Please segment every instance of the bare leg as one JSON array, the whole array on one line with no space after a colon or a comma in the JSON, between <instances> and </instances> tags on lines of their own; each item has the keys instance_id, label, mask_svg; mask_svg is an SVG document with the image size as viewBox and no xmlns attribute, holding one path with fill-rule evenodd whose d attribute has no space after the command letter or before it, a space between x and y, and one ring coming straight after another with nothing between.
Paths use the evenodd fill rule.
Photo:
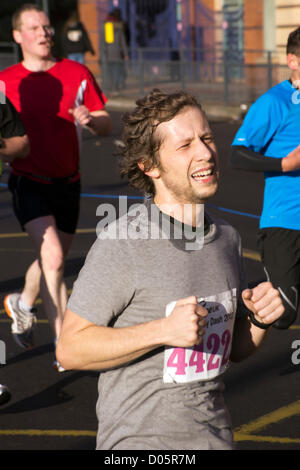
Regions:
<instances>
[{"instance_id":1,"label":"bare leg","mask_svg":"<svg viewBox=\"0 0 300 470\"><path fill-rule=\"evenodd\" d=\"M64 257L65 259L71 247L74 236L74 234L71 234L58 230L58 235L63 249ZM61 300L61 304L63 309L63 314L65 311L68 299L68 294L66 285L64 281L61 284L60 296Z\"/></svg>"},{"instance_id":2,"label":"bare leg","mask_svg":"<svg viewBox=\"0 0 300 470\"><path fill-rule=\"evenodd\" d=\"M39 294L40 286L41 272L39 262L37 258L30 266L27 271L25 277L25 283L24 288L22 294L22 300L29 306L33 306Z\"/></svg>"},{"instance_id":3,"label":"bare leg","mask_svg":"<svg viewBox=\"0 0 300 470\"><path fill-rule=\"evenodd\" d=\"M33 306L40 292L41 274L40 264L37 258L29 267L26 273L25 278L25 284L22 293L22 300L29 306ZM74 235L63 232L58 230L58 234L63 248L64 256L65 258L71 246ZM64 280L61 284L61 299L62 305L66 305L68 298L67 290Z\"/></svg>"},{"instance_id":4,"label":"bare leg","mask_svg":"<svg viewBox=\"0 0 300 470\"><path fill-rule=\"evenodd\" d=\"M56 229L55 221L52 215L35 219L26 224L26 229L33 241L39 255L39 263L41 275L40 277L41 295L44 307L46 313L51 327L53 331L54 337L59 337L60 330L67 299L66 288L63 281L63 274L65 253L70 248L73 236L69 234L63 234ZM30 273L35 281L31 281L31 286L36 285L38 274L37 265L31 265L29 269L31 269ZM24 300L30 297L30 293L26 294L25 285L24 294ZM64 250L62 243L62 237L64 240L64 245L66 249ZM32 287L30 291L33 292L37 290Z\"/></svg>"}]
</instances>

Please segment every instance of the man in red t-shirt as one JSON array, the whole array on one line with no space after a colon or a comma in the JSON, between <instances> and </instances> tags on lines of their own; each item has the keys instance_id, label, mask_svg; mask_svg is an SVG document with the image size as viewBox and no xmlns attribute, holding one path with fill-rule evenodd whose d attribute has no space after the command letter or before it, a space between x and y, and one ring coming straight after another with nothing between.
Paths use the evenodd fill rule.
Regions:
<instances>
[{"instance_id":1,"label":"man in red t-shirt","mask_svg":"<svg viewBox=\"0 0 300 470\"><path fill-rule=\"evenodd\" d=\"M27 348L33 346L32 331L36 320L33 306L39 291L56 341L59 335L63 316L67 300L67 292L63 277L64 259L70 248L76 228L79 212L80 184L79 162L80 152L80 133L83 125L96 135L108 135L111 131L111 122L109 114L104 109L106 98L98 86L93 76L86 67L68 59L56 60L51 53L52 32L48 17L39 6L26 4L13 14L13 39L21 46L24 61L0 72L0 80L5 82L7 95L19 112L29 137L31 150L27 160L16 160L12 163L9 187L12 193L15 213L22 227L33 240L38 256L26 273L24 290L20 293L7 295L4 302L6 312L13 320L12 329L15 339L22 347Z\"/></svg>"}]
</instances>

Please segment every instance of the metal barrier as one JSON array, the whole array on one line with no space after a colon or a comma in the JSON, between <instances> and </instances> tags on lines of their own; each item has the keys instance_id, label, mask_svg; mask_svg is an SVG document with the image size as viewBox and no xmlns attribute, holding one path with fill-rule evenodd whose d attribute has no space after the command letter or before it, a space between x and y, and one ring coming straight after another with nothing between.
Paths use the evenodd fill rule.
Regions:
<instances>
[{"instance_id":1,"label":"metal barrier","mask_svg":"<svg viewBox=\"0 0 300 470\"><path fill-rule=\"evenodd\" d=\"M101 61L102 79L102 87L106 93L124 96L132 94L143 96L149 89L155 87L172 89L177 88L190 90L201 98L209 102L221 102L230 104L251 103L272 86L289 77L289 71L286 65L281 65L274 62L275 53L269 51L255 50L232 53L223 50L209 49L186 49L178 50L167 48L140 48L131 51L131 59L127 61ZM233 56L240 59L234 61Z\"/></svg>"},{"instance_id":2,"label":"metal barrier","mask_svg":"<svg viewBox=\"0 0 300 470\"><path fill-rule=\"evenodd\" d=\"M197 95L201 101L232 104L251 103L269 88L283 80L289 78L289 70L287 66L276 63L276 52L259 50L227 51L223 49L211 48L200 49L196 48L175 49L171 48L137 48L130 51L130 61L107 61L102 58L100 62L101 68L101 85L105 93L123 96L142 96L154 87L170 90L179 89L186 89ZM12 42L0 42L0 70L19 62L18 46Z\"/></svg>"}]
</instances>

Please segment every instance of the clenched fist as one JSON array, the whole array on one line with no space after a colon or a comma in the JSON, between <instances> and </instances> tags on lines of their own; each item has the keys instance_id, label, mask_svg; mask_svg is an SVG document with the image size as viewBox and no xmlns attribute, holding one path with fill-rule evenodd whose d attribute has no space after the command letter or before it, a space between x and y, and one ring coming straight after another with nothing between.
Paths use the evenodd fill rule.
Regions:
<instances>
[{"instance_id":1,"label":"clenched fist","mask_svg":"<svg viewBox=\"0 0 300 470\"><path fill-rule=\"evenodd\" d=\"M283 172L295 171L300 169L300 145L299 145L285 157L282 159L281 164Z\"/></svg>"},{"instance_id":2,"label":"clenched fist","mask_svg":"<svg viewBox=\"0 0 300 470\"><path fill-rule=\"evenodd\" d=\"M198 304L196 296L192 296L177 301L174 308L169 316L163 319L166 338L165 344L169 346L178 347L191 347L201 343L205 331L206 323L206 319L208 312L205 308Z\"/></svg>"},{"instance_id":3,"label":"clenched fist","mask_svg":"<svg viewBox=\"0 0 300 470\"><path fill-rule=\"evenodd\" d=\"M89 126L90 122L91 124L92 117L87 107L83 105L81 105L73 109L69 109L69 113L73 115L75 119L79 122L80 125L85 126Z\"/></svg>"},{"instance_id":4,"label":"clenched fist","mask_svg":"<svg viewBox=\"0 0 300 470\"><path fill-rule=\"evenodd\" d=\"M257 321L261 323L270 324L276 321L282 315L284 311L284 307L278 290L273 287L272 283L268 282L263 282L258 285L252 289L247 289L242 292L242 296L244 303L248 309L253 313Z\"/></svg>"}]
</instances>

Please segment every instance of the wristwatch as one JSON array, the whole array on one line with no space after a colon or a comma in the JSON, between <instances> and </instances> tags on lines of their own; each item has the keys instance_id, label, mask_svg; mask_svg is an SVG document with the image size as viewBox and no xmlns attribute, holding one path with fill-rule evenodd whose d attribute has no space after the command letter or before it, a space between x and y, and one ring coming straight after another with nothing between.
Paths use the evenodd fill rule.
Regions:
<instances>
[{"instance_id":1,"label":"wristwatch","mask_svg":"<svg viewBox=\"0 0 300 470\"><path fill-rule=\"evenodd\" d=\"M262 329L268 329L273 323L268 324L257 321L253 313L254 312L249 311L248 316L252 324L253 324L258 327Z\"/></svg>"}]
</instances>

